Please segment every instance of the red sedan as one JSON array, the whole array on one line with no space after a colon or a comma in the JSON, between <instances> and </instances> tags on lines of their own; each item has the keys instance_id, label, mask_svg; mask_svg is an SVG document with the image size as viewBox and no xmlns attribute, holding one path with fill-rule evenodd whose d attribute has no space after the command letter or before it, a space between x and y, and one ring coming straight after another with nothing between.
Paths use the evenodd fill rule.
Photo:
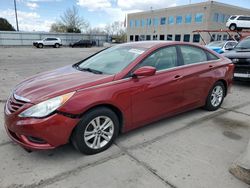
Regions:
<instances>
[{"instance_id":1,"label":"red sedan","mask_svg":"<svg viewBox=\"0 0 250 188\"><path fill-rule=\"evenodd\" d=\"M27 150L52 149L72 141L75 148L85 154L94 154L109 148L118 134L173 115L199 107L203 107L209 111L217 110L221 105L232 84L234 65L226 58L200 46L188 43L151 41L145 42L127 43L108 48L77 63L72 66L68 66L55 70L39 74L20 83L9 97L5 106L5 126L9 137Z\"/></svg>"}]
</instances>

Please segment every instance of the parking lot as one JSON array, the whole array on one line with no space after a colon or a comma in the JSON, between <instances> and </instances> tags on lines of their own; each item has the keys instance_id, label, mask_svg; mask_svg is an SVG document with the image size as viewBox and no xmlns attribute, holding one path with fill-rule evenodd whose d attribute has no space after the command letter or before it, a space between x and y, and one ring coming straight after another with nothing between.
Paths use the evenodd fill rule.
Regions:
<instances>
[{"instance_id":1,"label":"parking lot","mask_svg":"<svg viewBox=\"0 0 250 188\"><path fill-rule=\"evenodd\" d=\"M231 164L246 148L250 135L250 83L244 82L235 82L231 92L226 98L221 108L214 112L208 112L202 109L198 109L170 118L152 124L120 136L111 148L97 155L86 156L79 153L69 144L51 151L40 151L28 153L9 139L4 129L3 112L5 101L14 86L22 80L37 73L57 68L65 65L72 64L103 48L50 48L38 49L30 47L21 47L19 48L0 48L0 165L0 187L102 187L114 188L121 187L170 187L187 188L210 187L243 188L248 186L231 175L228 170Z\"/></svg>"}]
</instances>

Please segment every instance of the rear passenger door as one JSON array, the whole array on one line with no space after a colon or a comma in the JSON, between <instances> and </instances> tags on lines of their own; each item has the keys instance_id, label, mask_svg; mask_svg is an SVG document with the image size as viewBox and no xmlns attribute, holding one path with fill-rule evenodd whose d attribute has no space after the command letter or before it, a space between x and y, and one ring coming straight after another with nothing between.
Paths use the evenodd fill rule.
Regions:
<instances>
[{"instance_id":1,"label":"rear passenger door","mask_svg":"<svg viewBox=\"0 0 250 188\"><path fill-rule=\"evenodd\" d=\"M204 101L204 98L206 98L213 82L215 71L216 62L219 58L209 52L204 50L201 48L189 45L179 45L179 52L182 59L182 64L183 68L181 69L181 73L183 85L183 95L184 99L183 103L183 107L187 109L191 109L201 105Z\"/></svg>"}]
</instances>

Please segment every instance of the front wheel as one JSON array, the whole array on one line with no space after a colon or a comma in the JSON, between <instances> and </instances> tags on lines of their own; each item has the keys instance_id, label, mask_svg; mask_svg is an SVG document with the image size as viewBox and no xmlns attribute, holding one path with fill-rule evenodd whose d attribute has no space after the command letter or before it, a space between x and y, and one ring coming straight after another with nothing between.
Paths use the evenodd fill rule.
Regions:
<instances>
[{"instance_id":1,"label":"front wheel","mask_svg":"<svg viewBox=\"0 0 250 188\"><path fill-rule=\"evenodd\" d=\"M94 109L85 114L75 129L72 135L71 140L75 148L81 152L88 155L93 154L95 154L103 151L107 149L111 146L118 134L119 128L119 121L117 115L111 110L107 108L103 107L99 107L99 108Z\"/></svg>"},{"instance_id":2,"label":"front wheel","mask_svg":"<svg viewBox=\"0 0 250 188\"><path fill-rule=\"evenodd\" d=\"M59 48L60 46L57 42L55 45L55 48Z\"/></svg>"},{"instance_id":3,"label":"front wheel","mask_svg":"<svg viewBox=\"0 0 250 188\"><path fill-rule=\"evenodd\" d=\"M223 83L219 81L220 82L216 82L210 91L207 97L205 106L203 107L207 110L210 111L214 111L218 109L221 105L224 99L225 95L225 87Z\"/></svg>"}]
</instances>

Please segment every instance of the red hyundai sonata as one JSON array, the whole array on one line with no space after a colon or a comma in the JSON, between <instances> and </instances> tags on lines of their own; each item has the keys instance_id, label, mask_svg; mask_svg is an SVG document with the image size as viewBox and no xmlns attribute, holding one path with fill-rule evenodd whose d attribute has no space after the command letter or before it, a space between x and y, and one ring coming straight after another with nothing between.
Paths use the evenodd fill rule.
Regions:
<instances>
[{"instance_id":1,"label":"red hyundai sonata","mask_svg":"<svg viewBox=\"0 0 250 188\"><path fill-rule=\"evenodd\" d=\"M35 150L52 149L72 141L75 148L84 154L94 154L109 148L119 133L125 132L166 117L196 108L201 107L211 111L218 109L232 84L234 65L226 58L200 46L188 43L150 41L121 44L101 51L75 64L37 75L18 84L8 99L5 106L5 127L10 138L27 150Z\"/></svg>"}]
</instances>

